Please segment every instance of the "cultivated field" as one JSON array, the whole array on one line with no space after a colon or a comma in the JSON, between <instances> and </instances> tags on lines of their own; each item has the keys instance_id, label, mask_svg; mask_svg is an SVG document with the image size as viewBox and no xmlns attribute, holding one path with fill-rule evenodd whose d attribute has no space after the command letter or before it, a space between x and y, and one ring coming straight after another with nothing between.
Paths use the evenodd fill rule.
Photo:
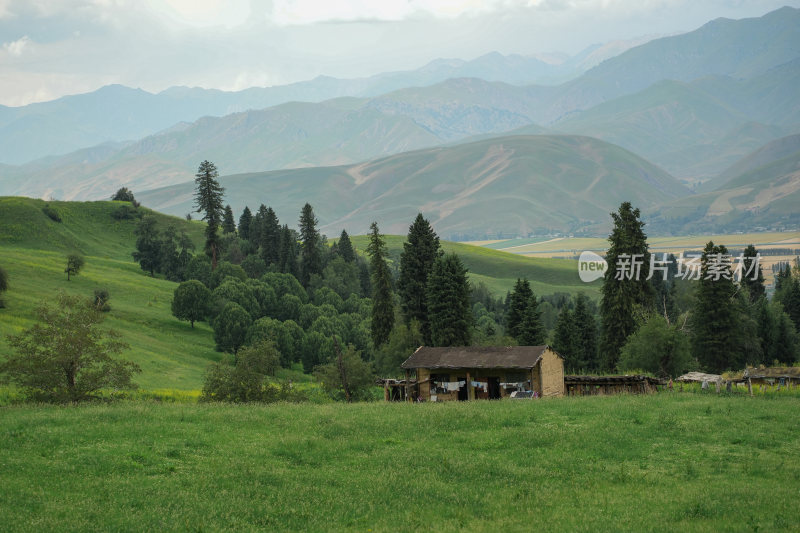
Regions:
<instances>
[{"instance_id":1,"label":"cultivated field","mask_svg":"<svg viewBox=\"0 0 800 533\"><path fill-rule=\"evenodd\" d=\"M716 244L723 244L730 249L741 249L752 243L760 251L779 249L800 249L800 232L766 232L760 233L658 237L648 237L651 252L659 253L678 253L688 250L701 250L710 239ZM530 238L495 241L478 241L465 243L529 257L546 258L564 258L573 259L585 250L604 253L609 245L607 239L595 238L562 237L549 239L543 238ZM772 265L782 261L791 261L798 255L763 255L761 261L765 277L768 281L772 280Z\"/></svg>"},{"instance_id":2,"label":"cultivated field","mask_svg":"<svg viewBox=\"0 0 800 533\"><path fill-rule=\"evenodd\" d=\"M797 504L800 487L800 398L789 396L756 397L679 393L654 395L438 404L357 404L241 406L136 402L74 407L17 406L1 409L0 424L3 489L0 493L1 528L14 531L153 530L193 530L524 531L797 531L800 526Z\"/></svg>"}]
</instances>

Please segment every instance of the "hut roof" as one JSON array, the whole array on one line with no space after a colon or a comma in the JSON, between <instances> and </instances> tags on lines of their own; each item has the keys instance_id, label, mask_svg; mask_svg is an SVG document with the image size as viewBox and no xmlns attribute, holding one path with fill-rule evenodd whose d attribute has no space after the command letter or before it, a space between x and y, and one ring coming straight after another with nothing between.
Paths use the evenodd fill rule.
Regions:
<instances>
[{"instance_id":1,"label":"hut roof","mask_svg":"<svg viewBox=\"0 0 800 533\"><path fill-rule=\"evenodd\" d=\"M518 346L496 347L431 347L421 346L400 366L407 369L418 368L436 369L443 368L451 369L464 368L496 368L519 369L531 369L536 366L548 346Z\"/></svg>"},{"instance_id":2,"label":"hut roof","mask_svg":"<svg viewBox=\"0 0 800 533\"><path fill-rule=\"evenodd\" d=\"M722 379L721 375L713 374L709 374L698 372L689 372L675 379L679 382L712 382L710 383L721 381Z\"/></svg>"}]
</instances>

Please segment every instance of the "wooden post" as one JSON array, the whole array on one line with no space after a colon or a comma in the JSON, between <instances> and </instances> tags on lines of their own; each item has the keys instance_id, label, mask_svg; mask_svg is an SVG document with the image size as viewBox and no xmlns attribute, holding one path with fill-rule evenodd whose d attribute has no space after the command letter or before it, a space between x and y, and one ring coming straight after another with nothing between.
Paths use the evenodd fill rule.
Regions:
<instances>
[{"instance_id":1,"label":"wooden post","mask_svg":"<svg viewBox=\"0 0 800 533\"><path fill-rule=\"evenodd\" d=\"M405 371L405 375L406 381L405 388L406 400L410 402L412 401L410 395L410 372L407 368Z\"/></svg>"},{"instance_id":2,"label":"wooden post","mask_svg":"<svg viewBox=\"0 0 800 533\"><path fill-rule=\"evenodd\" d=\"M750 396L753 396L752 385L751 380L748 376L747 384L748 392Z\"/></svg>"},{"instance_id":3,"label":"wooden post","mask_svg":"<svg viewBox=\"0 0 800 533\"><path fill-rule=\"evenodd\" d=\"M384 398L386 402L389 402L390 400L389 390L388 379L384 379Z\"/></svg>"},{"instance_id":4,"label":"wooden post","mask_svg":"<svg viewBox=\"0 0 800 533\"><path fill-rule=\"evenodd\" d=\"M467 395L467 399L470 400L474 400L474 390L471 385L471 377L469 372L466 372L466 379Z\"/></svg>"}]
</instances>

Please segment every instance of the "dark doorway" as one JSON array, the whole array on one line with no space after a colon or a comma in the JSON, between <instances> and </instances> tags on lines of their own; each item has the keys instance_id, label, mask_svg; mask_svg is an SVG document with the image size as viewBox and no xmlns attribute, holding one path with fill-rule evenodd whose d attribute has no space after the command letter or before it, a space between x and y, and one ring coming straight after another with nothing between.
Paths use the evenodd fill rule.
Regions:
<instances>
[{"instance_id":1,"label":"dark doorway","mask_svg":"<svg viewBox=\"0 0 800 533\"><path fill-rule=\"evenodd\" d=\"M501 399L500 382L498 377L487 377L488 399Z\"/></svg>"},{"instance_id":2,"label":"dark doorway","mask_svg":"<svg viewBox=\"0 0 800 533\"><path fill-rule=\"evenodd\" d=\"M466 380L466 377L458 377L456 381L466 381L465 385L458 390L458 401L466 401L469 399L469 395L468 390L469 384Z\"/></svg>"}]
</instances>

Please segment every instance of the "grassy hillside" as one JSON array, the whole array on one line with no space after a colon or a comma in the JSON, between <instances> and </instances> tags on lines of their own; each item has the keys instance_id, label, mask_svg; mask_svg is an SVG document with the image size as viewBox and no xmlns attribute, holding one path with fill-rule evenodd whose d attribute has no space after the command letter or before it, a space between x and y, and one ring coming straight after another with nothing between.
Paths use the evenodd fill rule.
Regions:
<instances>
[{"instance_id":1,"label":"grassy hillside","mask_svg":"<svg viewBox=\"0 0 800 533\"><path fill-rule=\"evenodd\" d=\"M188 323L177 321L171 314L171 300L176 283L148 277L133 261L130 254L134 249L134 221L115 221L110 215L122 203L108 202L73 203L69 202L48 202L62 216L62 223L55 223L42 213L43 201L24 198L0 198L0 264L9 274L10 290L3 295L7 307L0 310L0 353L7 352L6 335L17 333L33 324L35 308L45 299L51 301L59 290L90 298L95 288L109 289L111 310L106 316L104 327L116 329L132 347L123 356L139 363L144 372L134 379L146 388L200 389L206 366L222 356L216 351L209 326L198 322L193 330ZM86 264L81 273L68 282L64 273L65 255L77 251L85 256ZM186 230L199 242L202 238L202 225L155 213L162 223L171 222Z\"/></svg>"},{"instance_id":2,"label":"grassy hillside","mask_svg":"<svg viewBox=\"0 0 800 533\"><path fill-rule=\"evenodd\" d=\"M132 261L131 253L134 249L134 220L116 221L110 215L124 203L112 202L52 202L46 203L60 214L62 222L54 222L43 213L44 201L18 197L0 198L0 264L9 274L10 290L3 295L7 308L0 309L0 354L10 350L5 337L33 325L35 308L44 300L52 301L59 290L90 298L96 288L106 288L110 293L111 311L107 314L104 326L119 331L131 347L123 356L139 363L144 372L134 379L145 389L200 389L207 364L222 357L215 351L212 333L207 324L197 322L194 329L171 316L171 304L175 283L149 277ZM578 280L574 261L522 258L510 254L454 243L444 243L445 249L459 252L473 274L473 279L484 281L499 297L511 288L516 277L528 276L538 294L584 291L591 296L597 295L597 284L585 285ZM202 242L203 224L155 213L162 226L171 223L188 231L198 245ZM66 253L79 252L86 257L86 267L68 283L64 271ZM390 246L396 259L402 246L402 237L389 237ZM360 250L365 249L365 237L353 237Z\"/></svg>"},{"instance_id":3,"label":"grassy hillside","mask_svg":"<svg viewBox=\"0 0 800 533\"><path fill-rule=\"evenodd\" d=\"M797 511L800 465L796 459L800 444L799 399L789 396L767 398L683 393L655 395L577 398L530 401L458 402L447 404L267 405L180 405L137 403L75 407L20 406L3 409L0 425L3 478L0 506L4 527L14 531L155 530L418 531L526 531L543 527L549 531L796 531L800 526Z\"/></svg>"},{"instance_id":4,"label":"grassy hillside","mask_svg":"<svg viewBox=\"0 0 800 533\"><path fill-rule=\"evenodd\" d=\"M238 213L247 205L252 209L262 202L272 205L281 220L296 221L301 206L307 201L314 206L323 231L334 237L344 228L353 234L366 234L372 220L378 220L383 232L403 234L419 210L426 215L442 237L479 238L485 235L512 235L595 229L606 232L610 223L608 214L626 199L643 208L688 194L688 190L670 175L632 153L613 145L588 137L535 135L503 137L454 146L413 151L360 164L341 167L301 169L229 176L221 180L226 190L226 199ZM192 203L193 184L188 183L147 192L137 195L145 205L174 214L184 214Z\"/></svg>"},{"instance_id":5,"label":"grassy hillside","mask_svg":"<svg viewBox=\"0 0 800 533\"><path fill-rule=\"evenodd\" d=\"M498 296L504 296L506 292L511 290L517 278L527 278L536 294L540 296L557 292L567 292L573 294L581 291L592 297L599 297L600 282L586 283L581 282L578 276L577 261L558 259L524 257L504 252L461 243L442 241L442 249L448 253L457 253L469 271L470 278L474 283L483 282ZM390 257L399 267L399 260L406 237L397 235L386 235L385 238ZM360 250L365 250L368 242L368 237L364 236L350 237L354 245Z\"/></svg>"}]
</instances>

